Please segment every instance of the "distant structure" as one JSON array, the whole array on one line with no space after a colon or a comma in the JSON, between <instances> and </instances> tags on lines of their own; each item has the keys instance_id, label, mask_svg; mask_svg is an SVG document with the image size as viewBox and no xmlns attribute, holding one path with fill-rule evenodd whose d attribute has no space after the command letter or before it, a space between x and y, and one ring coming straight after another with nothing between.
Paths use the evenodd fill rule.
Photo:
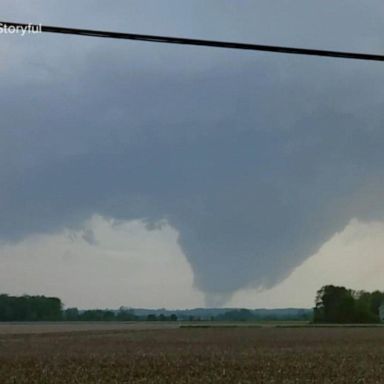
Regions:
<instances>
[{"instance_id":1,"label":"distant structure","mask_svg":"<svg viewBox=\"0 0 384 384\"><path fill-rule=\"evenodd\" d=\"M379 315L380 321L384 322L384 303L382 303L379 308Z\"/></svg>"}]
</instances>

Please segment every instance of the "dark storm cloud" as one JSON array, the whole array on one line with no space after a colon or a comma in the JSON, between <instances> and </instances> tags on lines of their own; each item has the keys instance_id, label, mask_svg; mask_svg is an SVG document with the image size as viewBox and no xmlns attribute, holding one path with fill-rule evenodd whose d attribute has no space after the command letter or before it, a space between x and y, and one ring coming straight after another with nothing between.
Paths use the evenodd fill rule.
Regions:
<instances>
[{"instance_id":1,"label":"dark storm cloud","mask_svg":"<svg viewBox=\"0 0 384 384\"><path fill-rule=\"evenodd\" d=\"M21 41L15 37L7 39L7 58L1 70L0 191L0 230L3 240L19 240L28 234L55 231L67 226L76 227L95 213L118 219L143 219L152 224L165 218L180 232L180 243L194 270L196 282L211 300L221 300L237 289L249 285L269 287L279 281L354 217L366 220L382 218L384 141L382 110L384 73L382 64L323 59L255 54L194 48L160 46L63 37L45 36ZM363 7L357 2L329 2L334 12L328 12L314 2L291 3L245 2L189 3L187 11L177 2L168 2L175 8L158 6L159 2L116 2L110 7L104 2L51 2L39 1L34 8L8 11L10 16L40 16L43 22L64 22L70 5L83 12L92 3L94 12L83 19L86 26L118 27L137 32L180 34L192 33L197 37L228 38L269 43L310 44L319 48L381 50L376 34L384 30L379 21L384 9L379 1ZM79 25L82 14L72 10L71 25ZM125 11L122 16L116 16L118 8Z\"/></svg>"}]
</instances>

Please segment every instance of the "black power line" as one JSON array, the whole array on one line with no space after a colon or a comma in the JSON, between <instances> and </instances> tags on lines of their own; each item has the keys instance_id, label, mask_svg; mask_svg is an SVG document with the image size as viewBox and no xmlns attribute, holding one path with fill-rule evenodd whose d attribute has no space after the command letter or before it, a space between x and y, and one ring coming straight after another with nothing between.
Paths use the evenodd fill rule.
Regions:
<instances>
[{"instance_id":1,"label":"black power line","mask_svg":"<svg viewBox=\"0 0 384 384\"><path fill-rule=\"evenodd\" d=\"M114 32L97 30L79 29L54 26L49 26L37 24L30 24L10 22L0 22L0 26L15 29L31 29L40 30L41 32L95 37L130 40L143 41L160 43L186 45L246 50L279 53L303 55L329 57L360 60L379 61L384 61L384 55L341 51L336 51L312 49L290 47L231 42L176 37L127 33Z\"/></svg>"}]
</instances>

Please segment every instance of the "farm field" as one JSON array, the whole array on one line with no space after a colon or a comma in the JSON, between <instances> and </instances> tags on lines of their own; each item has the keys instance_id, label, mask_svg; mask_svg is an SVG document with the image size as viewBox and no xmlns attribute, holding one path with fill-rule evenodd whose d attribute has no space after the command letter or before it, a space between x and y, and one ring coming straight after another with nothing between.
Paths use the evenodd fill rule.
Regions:
<instances>
[{"instance_id":1,"label":"farm field","mask_svg":"<svg viewBox=\"0 0 384 384\"><path fill-rule=\"evenodd\" d=\"M102 322L97 322L19 322L0 323L0 335L21 334L35 334L58 333L84 332L101 331L117 331L140 330L175 328L179 327L178 323L172 322Z\"/></svg>"},{"instance_id":2,"label":"farm field","mask_svg":"<svg viewBox=\"0 0 384 384\"><path fill-rule=\"evenodd\" d=\"M204 322L206 321L192 322L185 321L181 322L171 322L161 321L150 322L144 321L136 322L132 321L126 322L104 322L100 321L94 322L88 322L83 321L79 322L0 322L0 335L19 334L34 334L57 333L78 332L101 331L117 331L140 330L170 329L179 328L204 328L248 327L293 326L308 326L308 322L219 322Z\"/></svg>"},{"instance_id":3,"label":"farm field","mask_svg":"<svg viewBox=\"0 0 384 384\"><path fill-rule=\"evenodd\" d=\"M384 372L384 334L381 328L278 328L271 327L251 328L189 328L171 329L165 327L161 329L91 330L84 332L29 334L0 334L0 383L16 383L183 383L381 383Z\"/></svg>"}]
</instances>

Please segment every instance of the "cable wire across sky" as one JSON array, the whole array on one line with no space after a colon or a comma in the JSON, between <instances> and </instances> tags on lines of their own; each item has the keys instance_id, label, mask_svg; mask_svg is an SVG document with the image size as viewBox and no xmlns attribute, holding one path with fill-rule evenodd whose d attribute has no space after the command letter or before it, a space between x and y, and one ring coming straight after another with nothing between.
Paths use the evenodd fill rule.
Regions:
<instances>
[{"instance_id":1,"label":"cable wire across sky","mask_svg":"<svg viewBox=\"0 0 384 384\"><path fill-rule=\"evenodd\" d=\"M44 25L38 24L30 24L0 21L0 25L8 28L19 29L24 29L29 28L38 29L44 33L51 33L82 36L141 41L157 43L174 44L183 45L208 47L266 52L314 56L371 61L384 61L384 55L380 54L375 54L355 52L326 50L302 48L282 46L268 45L211 40L198 39L166 36L116 32L97 30L83 29Z\"/></svg>"}]
</instances>

